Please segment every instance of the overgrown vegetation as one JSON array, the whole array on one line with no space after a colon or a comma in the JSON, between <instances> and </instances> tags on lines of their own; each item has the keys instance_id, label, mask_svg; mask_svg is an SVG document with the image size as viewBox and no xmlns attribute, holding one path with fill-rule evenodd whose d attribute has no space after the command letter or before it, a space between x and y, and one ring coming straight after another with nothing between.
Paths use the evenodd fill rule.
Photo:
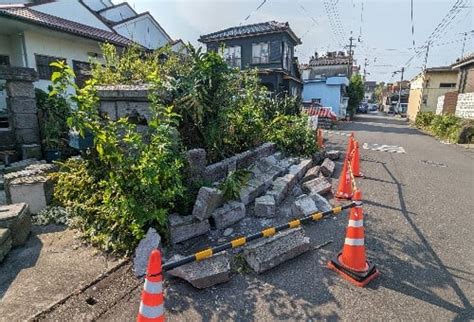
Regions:
<instances>
[{"instance_id":1,"label":"overgrown vegetation","mask_svg":"<svg viewBox=\"0 0 474 322\"><path fill-rule=\"evenodd\" d=\"M57 80L68 86L55 90L70 105L76 106L68 121L69 126L82 133L93 133L95 146L80 157L61 162L61 171L53 176L56 182L55 199L58 204L72 210L76 225L84 232L87 239L104 250L125 254L132 249L142 237L149 226L153 226L165 234L168 214L188 204L189 195L198 190L194 180L191 186L185 187L183 151L197 147L206 148L210 163L254 147L267 140L273 141L288 154L309 155L315 151L313 132L307 127L307 117L299 115L300 105L295 99L286 98L278 101L272 98L260 84L255 71L241 71L230 68L218 54L212 52L204 53L189 46L187 55L175 54L168 47L152 53L143 53L137 48L130 48L119 54L113 46L106 44L103 48L105 62L93 64L92 77L83 88L77 88L74 83L72 70L67 65L59 66L61 75ZM96 85L115 84L134 84L145 83L150 85L151 116L147 121L148 127L145 133L137 131L137 126L126 117L112 122L107 115L99 115ZM228 199L235 198L246 179L245 171L236 171L225 180L222 187ZM66 87L75 88L76 94L67 94Z\"/></svg>"},{"instance_id":2,"label":"overgrown vegetation","mask_svg":"<svg viewBox=\"0 0 474 322\"><path fill-rule=\"evenodd\" d=\"M415 124L418 127L430 133L439 138L455 143L474 143L474 121L465 119L462 119L451 114L443 115L437 115L432 112L419 112L416 117Z\"/></svg>"},{"instance_id":3,"label":"overgrown vegetation","mask_svg":"<svg viewBox=\"0 0 474 322\"><path fill-rule=\"evenodd\" d=\"M364 97L364 83L361 75L359 74L355 74L350 78L350 83L348 87L348 94L349 98L348 105L348 112L351 118L355 115L356 111L357 108L362 101Z\"/></svg>"},{"instance_id":4,"label":"overgrown vegetation","mask_svg":"<svg viewBox=\"0 0 474 322\"><path fill-rule=\"evenodd\" d=\"M222 192L224 200L234 200L238 199L241 188L248 182L251 172L245 169L239 169L235 171L231 171L221 184L220 183L219 188Z\"/></svg>"}]
</instances>

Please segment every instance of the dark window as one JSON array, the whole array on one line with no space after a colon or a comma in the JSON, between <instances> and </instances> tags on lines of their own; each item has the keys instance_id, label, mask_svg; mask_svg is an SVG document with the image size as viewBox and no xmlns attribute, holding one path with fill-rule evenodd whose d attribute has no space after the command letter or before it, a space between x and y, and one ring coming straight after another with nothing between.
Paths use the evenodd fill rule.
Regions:
<instances>
[{"instance_id":1,"label":"dark window","mask_svg":"<svg viewBox=\"0 0 474 322\"><path fill-rule=\"evenodd\" d=\"M50 63L58 61L66 61L66 58L48 56L42 55L38 55L36 54L35 56L38 75L39 79L50 80L51 78L52 73L54 72L54 68L50 66Z\"/></svg>"},{"instance_id":2,"label":"dark window","mask_svg":"<svg viewBox=\"0 0 474 322\"><path fill-rule=\"evenodd\" d=\"M85 62L73 60L73 69L76 76L76 83L79 87L83 87L85 83L91 76L91 64L87 62Z\"/></svg>"},{"instance_id":3,"label":"dark window","mask_svg":"<svg viewBox=\"0 0 474 322\"><path fill-rule=\"evenodd\" d=\"M10 66L10 57L6 55L0 55L0 66Z\"/></svg>"},{"instance_id":4,"label":"dark window","mask_svg":"<svg viewBox=\"0 0 474 322\"><path fill-rule=\"evenodd\" d=\"M456 83L440 83L440 88L454 88L456 87Z\"/></svg>"}]
</instances>

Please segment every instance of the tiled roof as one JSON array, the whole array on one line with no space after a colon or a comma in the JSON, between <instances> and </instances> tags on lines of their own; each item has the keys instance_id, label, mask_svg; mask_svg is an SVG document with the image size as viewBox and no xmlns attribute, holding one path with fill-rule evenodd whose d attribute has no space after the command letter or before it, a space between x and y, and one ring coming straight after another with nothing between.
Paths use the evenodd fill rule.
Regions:
<instances>
[{"instance_id":1,"label":"tiled roof","mask_svg":"<svg viewBox=\"0 0 474 322\"><path fill-rule=\"evenodd\" d=\"M122 46L128 46L134 44L133 41L118 34L68 20L44 13L25 7L0 7L0 16L18 20L24 22L37 25L78 36L95 40L102 42L108 42L115 45Z\"/></svg>"},{"instance_id":2,"label":"tiled roof","mask_svg":"<svg viewBox=\"0 0 474 322\"><path fill-rule=\"evenodd\" d=\"M474 52L463 57L458 59L458 60L450 66L453 68L458 68L464 65L474 62Z\"/></svg>"},{"instance_id":3,"label":"tiled roof","mask_svg":"<svg viewBox=\"0 0 474 322\"><path fill-rule=\"evenodd\" d=\"M310 60L309 65L311 66L315 66L336 65L349 65L350 63L350 57L346 56L344 57L322 57L315 59Z\"/></svg>"},{"instance_id":4,"label":"tiled roof","mask_svg":"<svg viewBox=\"0 0 474 322\"><path fill-rule=\"evenodd\" d=\"M232 27L205 35L202 35L199 39L200 42L205 43L223 40L227 39L240 38L249 36L253 36L262 34L266 34L282 32L287 32L290 36L297 44L301 44L301 40L296 36L289 26L288 22L284 23L279 22L275 21L266 22L248 25Z\"/></svg>"}]
</instances>

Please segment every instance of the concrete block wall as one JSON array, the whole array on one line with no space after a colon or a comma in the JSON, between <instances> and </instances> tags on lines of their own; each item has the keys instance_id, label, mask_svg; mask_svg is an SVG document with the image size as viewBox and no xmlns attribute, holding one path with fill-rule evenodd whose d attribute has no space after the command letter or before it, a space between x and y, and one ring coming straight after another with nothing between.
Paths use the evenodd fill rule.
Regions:
<instances>
[{"instance_id":1,"label":"concrete block wall","mask_svg":"<svg viewBox=\"0 0 474 322\"><path fill-rule=\"evenodd\" d=\"M457 99L456 110L455 115L462 118L473 119L474 119L474 92L469 93L459 94Z\"/></svg>"}]
</instances>

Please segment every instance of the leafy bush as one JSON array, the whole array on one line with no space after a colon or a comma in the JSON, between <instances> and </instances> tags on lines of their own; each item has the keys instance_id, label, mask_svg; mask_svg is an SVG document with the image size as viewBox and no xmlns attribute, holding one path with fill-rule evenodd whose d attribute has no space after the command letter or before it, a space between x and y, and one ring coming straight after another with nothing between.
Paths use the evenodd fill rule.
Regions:
<instances>
[{"instance_id":1,"label":"leafy bush","mask_svg":"<svg viewBox=\"0 0 474 322\"><path fill-rule=\"evenodd\" d=\"M222 192L225 200L235 200L239 198L239 194L242 187L244 185L248 182L251 172L245 169L240 169L235 171L231 171L225 179L220 185L219 188Z\"/></svg>"},{"instance_id":2,"label":"leafy bush","mask_svg":"<svg viewBox=\"0 0 474 322\"><path fill-rule=\"evenodd\" d=\"M266 140L271 141L277 144L278 148L291 155L310 156L317 150L314 133L308 126L308 117L302 114L298 116L294 115L279 115L272 120L266 130L265 136Z\"/></svg>"},{"instance_id":3,"label":"leafy bush","mask_svg":"<svg viewBox=\"0 0 474 322\"><path fill-rule=\"evenodd\" d=\"M432 121L436 115L432 112L419 112L416 117L415 121L415 125L420 128L426 128L430 126Z\"/></svg>"},{"instance_id":4,"label":"leafy bush","mask_svg":"<svg viewBox=\"0 0 474 322\"><path fill-rule=\"evenodd\" d=\"M69 122L82 132L86 130L94 135L94 149L85 155L86 159L81 161L74 160L64 164L56 179L56 200L62 205L72 208L75 215L80 218L80 227L90 241L105 250L121 253L125 253L131 250L143 236L147 227L154 224L163 234L166 230L167 214L174 209L175 203L184 193L181 174L183 166L181 148L174 124L176 115L167 107L157 104L152 106L153 115L146 133L142 134L125 117L115 122L99 117L94 87L94 81L90 81L82 90L76 89L80 95L73 95L69 98L79 103ZM159 82L158 78L150 81ZM70 78L70 86L74 86Z\"/></svg>"}]
</instances>

